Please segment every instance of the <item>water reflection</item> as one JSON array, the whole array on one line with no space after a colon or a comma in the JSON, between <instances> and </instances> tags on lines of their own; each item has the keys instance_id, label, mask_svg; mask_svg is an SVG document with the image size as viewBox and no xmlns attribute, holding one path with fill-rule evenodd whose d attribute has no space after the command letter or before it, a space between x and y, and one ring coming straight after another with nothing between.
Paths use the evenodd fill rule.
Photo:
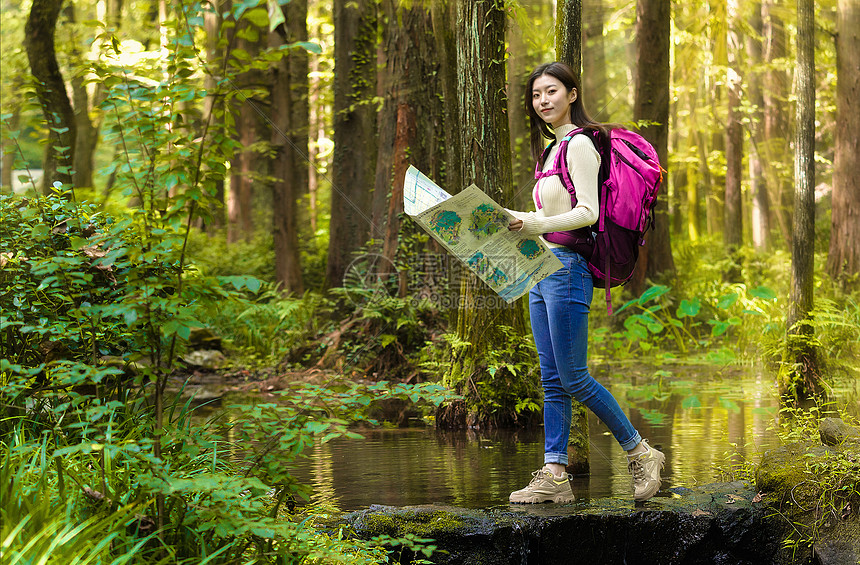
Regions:
<instances>
[{"instance_id":1,"label":"water reflection","mask_svg":"<svg viewBox=\"0 0 860 565\"><path fill-rule=\"evenodd\" d=\"M354 510L374 504L399 505L443 503L466 507L506 506L509 493L525 485L543 460L543 430L503 430L486 433L472 431L442 432L426 428L410 429L372 429L362 431L364 440L339 439L314 446L307 456L294 463L293 476L313 489L312 501L333 504L343 510ZM773 446L778 440L769 428L777 416L777 402L772 377L751 369L674 368L672 373L617 367L595 375L614 394L641 434L667 454L663 488L694 485L728 479L722 472L745 459L755 460L760 452ZM573 479L573 490L578 499L609 497L630 498L630 480L626 467L626 458L605 425L592 415L590 419L591 475Z\"/></svg>"},{"instance_id":2,"label":"water reflection","mask_svg":"<svg viewBox=\"0 0 860 565\"><path fill-rule=\"evenodd\" d=\"M507 504L508 493L527 484L531 473L543 463L543 431L443 432L427 429L364 430L364 440L336 440L315 447L313 457L294 468L296 478L314 487L313 500L334 503L342 509L351 510L374 504L402 505L444 503L467 507L485 507ZM777 441L768 428L777 413L771 379L752 372L725 376L718 371L697 369L688 375L681 370L655 378L653 372L618 370L597 375L615 395L641 434L667 454L664 487L687 486L724 479L720 469L730 468L732 453L738 463ZM591 475L574 478L573 491L579 499L631 496L625 456L604 424L590 416Z\"/></svg>"}]
</instances>

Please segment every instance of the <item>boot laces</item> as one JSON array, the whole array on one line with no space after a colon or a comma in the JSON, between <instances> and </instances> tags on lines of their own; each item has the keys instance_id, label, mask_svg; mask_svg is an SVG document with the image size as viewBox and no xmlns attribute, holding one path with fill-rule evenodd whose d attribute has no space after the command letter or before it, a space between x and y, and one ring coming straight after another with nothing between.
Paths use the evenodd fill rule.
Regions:
<instances>
[{"instance_id":1,"label":"boot laces","mask_svg":"<svg viewBox=\"0 0 860 565\"><path fill-rule=\"evenodd\" d=\"M632 460L628 464L628 468L635 482L636 481L645 481L645 471L644 466L640 460L637 458Z\"/></svg>"}]
</instances>

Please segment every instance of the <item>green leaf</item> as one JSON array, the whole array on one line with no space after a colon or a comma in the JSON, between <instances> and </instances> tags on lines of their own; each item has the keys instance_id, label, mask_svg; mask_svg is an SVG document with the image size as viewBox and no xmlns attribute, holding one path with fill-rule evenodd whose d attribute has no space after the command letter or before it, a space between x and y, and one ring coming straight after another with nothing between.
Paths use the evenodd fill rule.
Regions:
<instances>
[{"instance_id":1,"label":"green leaf","mask_svg":"<svg viewBox=\"0 0 860 565\"><path fill-rule=\"evenodd\" d=\"M750 290L750 295L756 298L760 298L766 300L772 300L777 298L776 292L769 288L764 286L759 286L755 288Z\"/></svg>"},{"instance_id":2,"label":"green leaf","mask_svg":"<svg viewBox=\"0 0 860 565\"><path fill-rule=\"evenodd\" d=\"M49 234L49 229L47 225L43 224L35 224L31 229L31 237L35 240L41 240L47 238Z\"/></svg>"},{"instance_id":3,"label":"green leaf","mask_svg":"<svg viewBox=\"0 0 860 565\"><path fill-rule=\"evenodd\" d=\"M649 301L657 298L668 292L670 290L669 287L662 285L655 285L646 290L638 299L639 304L642 305Z\"/></svg>"},{"instance_id":4,"label":"green leaf","mask_svg":"<svg viewBox=\"0 0 860 565\"><path fill-rule=\"evenodd\" d=\"M724 408L730 412L735 413L740 412L740 408L738 404L732 400L725 398L720 398L720 405Z\"/></svg>"},{"instance_id":5,"label":"green leaf","mask_svg":"<svg viewBox=\"0 0 860 565\"><path fill-rule=\"evenodd\" d=\"M692 395L687 397L682 400L682 408L687 409L697 408L701 407L701 403L697 395Z\"/></svg>"},{"instance_id":6,"label":"green leaf","mask_svg":"<svg viewBox=\"0 0 860 565\"><path fill-rule=\"evenodd\" d=\"M724 310L729 308L734 305L738 298L738 293L730 293L720 298L717 304L717 307Z\"/></svg>"},{"instance_id":7,"label":"green leaf","mask_svg":"<svg viewBox=\"0 0 860 565\"><path fill-rule=\"evenodd\" d=\"M682 300L676 312L676 317L681 318L687 316L692 317L696 316L699 312L701 308L701 302L699 298L695 298L691 301L685 299Z\"/></svg>"},{"instance_id":8,"label":"green leaf","mask_svg":"<svg viewBox=\"0 0 860 565\"><path fill-rule=\"evenodd\" d=\"M285 23L285 17L283 11L276 0L267 0L267 4L269 24L269 31L271 32L280 25Z\"/></svg>"},{"instance_id":9,"label":"green leaf","mask_svg":"<svg viewBox=\"0 0 860 565\"><path fill-rule=\"evenodd\" d=\"M311 53L318 54L322 54L322 49L320 44L315 42L299 41L289 45L290 48L297 47L302 48Z\"/></svg>"},{"instance_id":10,"label":"green leaf","mask_svg":"<svg viewBox=\"0 0 860 565\"><path fill-rule=\"evenodd\" d=\"M269 16L266 9L260 8L254 8L254 9L247 11L244 16L245 19L254 25L260 28L265 28L269 23Z\"/></svg>"}]
</instances>

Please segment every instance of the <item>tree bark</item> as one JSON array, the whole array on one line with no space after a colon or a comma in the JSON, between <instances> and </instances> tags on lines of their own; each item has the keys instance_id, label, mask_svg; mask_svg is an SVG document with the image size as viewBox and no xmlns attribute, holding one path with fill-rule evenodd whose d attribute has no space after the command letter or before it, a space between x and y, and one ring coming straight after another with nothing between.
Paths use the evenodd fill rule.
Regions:
<instances>
[{"instance_id":1,"label":"tree bark","mask_svg":"<svg viewBox=\"0 0 860 565\"><path fill-rule=\"evenodd\" d=\"M534 163L531 156L529 144L529 127L524 105L524 87L531 70L537 65L528 52L523 30L516 19L511 19L509 23L507 38L509 46L508 70L507 106L512 154L513 176L516 195L513 205L517 210L527 209L531 204L531 189L534 184ZM521 9L528 13L535 8L524 5Z\"/></svg>"},{"instance_id":2,"label":"tree bark","mask_svg":"<svg viewBox=\"0 0 860 565\"><path fill-rule=\"evenodd\" d=\"M232 110L235 114L235 132L241 148L231 159L230 182L226 205L228 222L227 237L228 243L235 243L241 240L250 241L254 232L254 187L260 185L259 179L268 174L268 161L264 159L256 143L262 139L268 139L269 130L261 124L264 119L261 115L263 103L251 89L267 87L268 79L264 72L257 69L248 69L239 74L234 80L235 85L241 91L234 101ZM244 19L236 23L236 47L245 51L252 59L258 55L261 48L268 40L264 31ZM235 59L238 64L245 65L244 59ZM246 35L239 35L239 29L245 29Z\"/></svg>"},{"instance_id":3,"label":"tree bark","mask_svg":"<svg viewBox=\"0 0 860 565\"><path fill-rule=\"evenodd\" d=\"M341 287L344 275L356 251L371 237L380 237L382 233L378 226L373 226L371 220L372 191L374 186L377 148L376 108L373 99L376 94L377 24L376 2L371 0L334 0L335 50L334 95L334 151L328 257L325 279L325 288Z\"/></svg>"},{"instance_id":4,"label":"tree bark","mask_svg":"<svg viewBox=\"0 0 860 565\"><path fill-rule=\"evenodd\" d=\"M860 150L860 114L855 106L860 94L860 8L855 0L840 0L838 4L837 43L837 116L833 181L831 233L827 270L832 277L840 281L846 290L857 287L860 270L860 165L857 160Z\"/></svg>"},{"instance_id":5,"label":"tree bark","mask_svg":"<svg viewBox=\"0 0 860 565\"><path fill-rule=\"evenodd\" d=\"M449 186L465 186L474 183L503 206L513 198L508 124L505 114L506 101L504 96L505 72L504 61L505 16L504 4L499 0L477 0L457 3L456 34L457 38L456 51L461 136L458 154L462 160L462 177L459 182L449 181ZM502 366L493 372L487 366L487 358L490 351L511 350L510 335L517 339L526 332L520 303L507 304L475 276L468 274L462 278L454 328L458 340L471 345L454 349L452 362L444 381L467 396L475 423L482 426L509 424L518 417L514 409L517 392L511 384L518 378ZM492 390L499 408L482 402L478 391L485 386ZM512 353L511 363L529 363L520 353Z\"/></svg>"},{"instance_id":6,"label":"tree bark","mask_svg":"<svg viewBox=\"0 0 860 565\"><path fill-rule=\"evenodd\" d=\"M463 179L462 166L462 159L457 150L461 145L462 126L459 122L460 116L458 89L456 37L456 14L457 0L439 0L431 4L434 35L441 65L441 77L440 81L443 94L443 126L445 143L444 160L444 174L440 179L450 190L459 190Z\"/></svg>"},{"instance_id":7,"label":"tree bark","mask_svg":"<svg viewBox=\"0 0 860 565\"><path fill-rule=\"evenodd\" d=\"M300 295L304 290L302 279L299 244L299 201L308 189L308 54L303 48L295 48L273 67L271 81L271 117L273 124L270 138L275 152L272 159L273 173L272 193L273 199L273 236L275 256L275 278L282 289L293 294ZM307 0L293 0L282 8L286 22L276 32L270 33L271 43L275 46L307 40Z\"/></svg>"},{"instance_id":8,"label":"tree bark","mask_svg":"<svg viewBox=\"0 0 860 565\"><path fill-rule=\"evenodd\" d=\"M797 403L803 403L825 394L819 366L817 349L814 343L814 329L812 325L814 270L814 229L815 211L814 188L815 103L814 22L813 0L797 0L797 83L795 177L795 195L794 202L791 277L788 315L786 320L787 332L785 368L780 376L780 391L783 396Z\"/></svg>"},{"instance_id":9,"label":"tree bark","mask_svg":"<svg viewBox=\"0 0 860 565\"><path fill-rule=\"evenodd\" d=\"M763 0L762 7L763 31L763 57L766 70L763 81L764 141L760 147L766 168L765 174L772 215L776 221L786 245L790 246L792 234L791 225L791 206L789 197L791 180L791 171L779 167L779 163L784 163L790 153L788 143L791 136L789 114L788 79L787 74L780 63L787 55L786 32L775 0Z\"/></svg>"},{"instance_id":10,"label":"tree bark","mask_svg":"<svg viewBox=\"0 0 860 565\"><path fill-rule=\"evenodd\" d=\"M223 19L221 15L229 6L229 1L219 0L211 0L213 10L204 12L205 48L206 60L209 71L204 76L203 83L207 93L204 103L203 115L205 120L214 121L218 114L223 115L225 111L224 98L222 94L218 92L217 75L222 75L225 64L225 53L223 48L219 47L219 39L223 32L227 45L232 42L231 30L222 30ZM211 218L211 225L215 228L224 228L226 221L223 206L213 206L206 212ZM218 203L224 203L225 195L225 183L223 179L215 181L214 200Z\"/></svg>"},{"instance_id":11,"label":"tree bark","mask_svg":"<svg viewBox=\"0 0 860 565\"><path fill-rule=\"evenodd\" d=\"M76 128L75 117L56 58L54 39L57 20L64 0L34 0L25 27L25 35L24 44L31 70L36 82L36 93L49 129L49 141L46 145L42 190L48 192L53 183L57 181L71 185L73 169L76 138Z\"/></svg>"},{"instance_id":12,"label":"tree bark","mask_svg":"<svg viewBox=\"0 0 860 565\"><path fill-rule=\"evenodd\" d=\"M582 74L582 0L558 0L556 18L556 56L558 60L567 63L574 71L578 77Z\"/></svg>"},{"instance_id":13,"label":"tree bark","mask_svg":"<svg viewBox=\"0 0 860 565\"><path fill-rule=\"evenodd\" d=\"M595 119L602 122L606 122L610 120L607 106L608 102L606 64L604 37L604 9L603 0L583 0L582 37L582 82L584 93L587 97L584 101Z\"/></svg>"},{"instance_id":14,"label":"tree bark","mask_svg":"<svg viewBox=\"0 0 860 565\"><path fill-rule=\"evenodd\" d=\"M637 55L637 68L635 88L634 121L647 120L653 124L641 129L642 135L655 146L661 165L668 168L669 81L670 16L671 8L669 0L638 0L637 5L636 34ZM654 210L655 228L648 236L646 244L641 250L638 266L631 282L633 294L643 291L645 278L655 279L673 275L675 269L670 240L668 209L668 186L663 186ZM664 183L668 183L669 175L664 175Z\"/></svg>"},{"instance_id":15,"label":"tree bark","mask_svg":"<svg viewBox=\"0 0 860 565\"><path fill-rule=\"evenodd\" d=\"M379 118L379 146L374 194L373 224L383 227L382 254L387 260L380 264L380 275L390 274L398 260L398 252L401 236L413 232L415 226L411 223L403 224L403 180L410 163L432 178L437 178L441 170L440 150L443 142L439 125L442 120L438 74L439 68L430 14L427 8L414 5L410 8L399 6L395 0L384 0L383 6L386 25L383 32L384 67L380 71L383 104ZM404 297L407 291L408 275L406 269L399 272L399 294Z\"/></svg>"},{"instance_id":16,"label":"tree bark","mask_svg":"<svg viewBox=\"0 0 860 565\"><path fill-rule=\"evenodd\" d=\"M743 242L743 215L741 186L743 163L743 134L740 111L740 93L742 78L740 74L741 63L740 58L741 51L740 38L737 28L740 23L740 8L738 0L728 0L727 27L727 57L728 63L726 77L728 107L725 133L726 163L723 238L724 244L732 263L725 275L726 280L732 282L740 282L741 270L738 264L739 258L738 252Z\"/></svg>"},{"instance_id":17,"label":"tree bark","mask_svg":"<svg viewBox=\"0 0 860 565\"><path fill-rule=\"evenodd\" d=\"M760 251L766 251L770 246L770 202L762 164L763 124L763 116L764 98L762 88L762 72L751 72L748 78L749 90L749 97L752 103L751 128L752 149L749 156L750 182L752 196L751 217L751 231L753 246ZM763 61L763 48L761 38L763 34L762 4L758 2L754 4L750 24L754 33L747 36L747 50L751 63L748 68L761 69Z\"/></svg>"}]
</instances>

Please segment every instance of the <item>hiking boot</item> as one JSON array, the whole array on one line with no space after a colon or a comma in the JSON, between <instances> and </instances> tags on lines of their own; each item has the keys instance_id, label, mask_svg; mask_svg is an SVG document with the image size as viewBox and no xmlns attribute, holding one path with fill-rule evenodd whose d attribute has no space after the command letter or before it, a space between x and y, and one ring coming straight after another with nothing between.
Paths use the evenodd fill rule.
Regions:
<instances>
[{"instance_id":1,"label":"hiking boot","mask_svg":"<svg viewBox=\"0 0 860 565\"><path fill-rule=\"evenodd\" d=\"M528 486L512 493L509 498L511 503L541 503L545 502L566 503L575 501L569 481L569 474L565 473L560 477L554 475L546 466L532 473L533 477Z\"/></svg>"},{"instance_id":2,"label":"hiking boot","mask_svg":"<svg viewBox=\"0 0 860 565\"><path fill-rule=\"evenodd\" d=\"M644 501L649 499L655 495L659 489L662 483L660 473L664 465L665 459L665 455L661 452L649 446L646 440L641 441L648 450L633 457L628 457L628 469L632 476L632 482L634 494L634 501Z\"/></svg>"}]
</instances>

